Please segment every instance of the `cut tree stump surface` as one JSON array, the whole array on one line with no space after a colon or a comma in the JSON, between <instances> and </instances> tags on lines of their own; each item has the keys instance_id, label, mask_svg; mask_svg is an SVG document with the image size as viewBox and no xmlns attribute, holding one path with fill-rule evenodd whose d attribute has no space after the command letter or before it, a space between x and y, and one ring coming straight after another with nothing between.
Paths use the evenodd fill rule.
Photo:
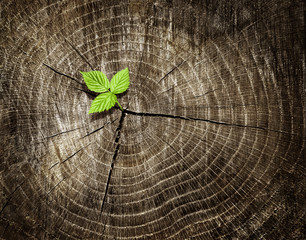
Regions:
<instances>
[{"instance_id":1,"label":"cut tree stump surface","mask_svg":"<svg viewBox=\"0 0 306 240\"><path fill-rule=\"evenodd\" d=\"M0 238L5 239L224 239L304 239L305 209L305 89L303 75L305 70L303 1L259 0L181 1L177 0L81 1L37 1L3 0L0 4L1 21L0 56L1 79L0 88ZM98 114L87 114L96 94L88 90L79 71L102 70L110 79L116 72L127 67L130 71L131 86L127 92L118 96L124 112L117 108Z\"/></svg>"}]
</instances>

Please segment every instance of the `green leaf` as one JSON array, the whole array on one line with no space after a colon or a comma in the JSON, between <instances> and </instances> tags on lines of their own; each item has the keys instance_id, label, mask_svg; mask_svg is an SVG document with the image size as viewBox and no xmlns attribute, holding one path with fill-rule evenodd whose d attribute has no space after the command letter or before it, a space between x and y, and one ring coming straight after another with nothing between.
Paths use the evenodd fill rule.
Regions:
<instances>
[{"instance_id":1,"label":"green leaf","mask_svg":"<svg viewBox=\"0 0 306 240\"><path fill-rule=\"evenodd\" d=\"M90 108L89 113L100 112L107 110L108 110L111 108L118 102L117 99L116 95L110 92L105 92L107 93L103 93L97 96L93 101Z\"/></svg>"},{"instance_id":2,"label":"green leaf","mask_svg":"<svg viewBox=\"0 0 306 240\"><path fill-rule=\"evenodd\" d=\"M106 92L110 88L110 84L105 74L99 71L91 71L89 72L80 72L83 76L85 82L89 90L96 92Z\"/></svg>"},{"instance_id":3,"label":"green leaf","mask_svg":"<svg viewBox=\"0 0 306 240\"><path fill-rule=\"evenodd\" d=\"M130 83L129 80L129 72L128 68L126 68L116 73L111 80L110 87L111 92L115 94L117 94L122 93L128 89Z\"/></svg>"}]
</instances>

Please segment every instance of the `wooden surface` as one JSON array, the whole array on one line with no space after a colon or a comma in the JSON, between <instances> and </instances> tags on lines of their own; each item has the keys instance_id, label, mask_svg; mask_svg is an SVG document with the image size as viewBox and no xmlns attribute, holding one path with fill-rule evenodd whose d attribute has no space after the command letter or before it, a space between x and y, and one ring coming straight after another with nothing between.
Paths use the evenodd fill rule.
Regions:
<instances>
[{"instance_id":1,"label":"wooden surface","mask_svg":"<svg viewBox=\"0 0 306 240\"><path fill-rule=\"evenodd\" d=\"M304 239L303 226L305 222L305 89L303 77L305 63L304 46L304 6L302 1L273 0L169 1L164 0L96 1L41 1L2 0L0 4L1 14L0 61L1 71L0 94L0 237L4 239L271 239ZM94 96L85 86L79 71L102 70L109 77L126 66L130 69L131 87L126 93L119 96L120 103L126 110L113 109L105 113L88 115L89 108Z\"/></svg>"}]
</instances>

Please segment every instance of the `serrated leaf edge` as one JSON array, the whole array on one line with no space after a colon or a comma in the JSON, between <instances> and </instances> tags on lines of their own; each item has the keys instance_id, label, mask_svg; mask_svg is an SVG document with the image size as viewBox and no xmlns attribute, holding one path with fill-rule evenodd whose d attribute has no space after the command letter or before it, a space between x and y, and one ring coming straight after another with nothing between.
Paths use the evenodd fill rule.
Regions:
<instances>
[{"instance_id":1,"label":"serrated leaf edge","mask_svg":"<svg viewBox=\"0 0 306 240\"><path fill-rule=\"evenodd\" d=\"M109 110L110 109L115 106L116 103L118 103L117 97L113 92L112 94L109 90L108 92L99 94L96 98L92 101L91 106L89 110L88 114L95 113L97 113ZM98 111L94 111L96 110L91 111L94 102L99 96L107 94L107 93L111 93L110 97L111 95L111 97L115 97L114 101L108 108L107 106L104 110Z\"/></svg>"},{"instance_id":2,"label":"serrated leaf edge","mask_svg":"<svg viewBox=\"0 0 306 240\"><path fill-rule=\"evenodd\" d=\"M84 72L80 71L80 73L81 73L85 83L88 89L94 92L101 93L107 92L110 87L110 82L107 77L103 72L94 70L95 71ZM99 91L95 89L94 89L90 86L89 85L87 81L86 83L85 77L91 78L88 76L83 76L90 73L93 74L93 72L101 73L102 74L102 78L104 78L105 77L107 84L108 82L107 86L105 86L99 82L94 80L94 79L91 80L95 81L99 86L100 84L101 88L105 88L105 90L100 91L99 89Z\"/></svg>"},{"instance_id":3,"label":"serrated leaf edge","mask_svg":"<svg viewBox=\"0 0 306 240\"><path fill-rule=\"evenodd\" d=\"M126 68L121 70L116 73L112 78L110 82L110 91L115 94L120 94L124 92L129 88L130 82L129 71L128 67ZM117 75L122 74L123 71L127 71L127 86L123 89L125 90L119 90L119 92L117 92L118 90L116 92L116 86L118 86L118 82L116 85L112 86L112 83L115 81L113 81ZM112 90L112 88L115 88L115 89Z\"/></svg>"}]
</instances>

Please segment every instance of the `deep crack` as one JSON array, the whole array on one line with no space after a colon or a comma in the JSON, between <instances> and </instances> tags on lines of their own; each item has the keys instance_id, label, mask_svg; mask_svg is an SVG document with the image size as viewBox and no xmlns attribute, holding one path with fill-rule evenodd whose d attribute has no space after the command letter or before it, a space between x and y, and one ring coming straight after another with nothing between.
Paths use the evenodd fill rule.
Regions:
<instances>
[{"instance_id":1,"label":"deep crack","mask_svg":"<svg viewBox=\"0 0 306 240\"><path fill-rule=\"evenodd\" d=\"M214 124L236 127L245 128L259 129L261 130L274 132L281 133L290 134L290 133L282 131L276 130L258 126L246 125L240 124L236 124L224 122L220 122L213 120L198 118L181 116L177 115L166 114L158 113L141 112L137 112L129 110L125 110L126 113L129 114L139 116L159 117L169 118L186 120L189 121L199 121L206 122Z\"/></svg>"},{"instance_id":2,"label":"deep crack","mask_svg":"<svg viewBox=\"0 0 306 240\"><path fill-rule=\"evenodd\" d=\"M76 79L68 75L61 72L60 72L52 67L44 63L42 64L47 67L53 71L58 74L66 77L78 83L79 84L84 85L84 84L80 82Z\"/></svg>"},{"instance_id":3,"label":"deep crack","mask_svg":"<svg viewBox=\"0 0 306 240\"><path fill-rule=\"evenodd\" d=\"M100 215L100 219L101 219L107 195L110 181L115 162L118 155L119 150L120 146L119 142L121 134L122 124L126 115L126 110L123 110L122 113L119 123L118 128L117 126L116 133L115 144L116 146L112 160L111 165L109 172L107 181L105 191L105 193L102 201Z\"/></svg>"},{"instance_id":4,"label":"deep crack","mask_svg":"<svg viewBox=\"0 0 306 240\"><path fill-rule=\"evenodd\" d=\"M90 95L94 97L98 97L96 96L100 95L93 92L88 91L83 89L75 88L77 90L81 91Z\"/></svg>"},{"instance_id":5,"label":"deep crack","mask_svg":"<svg viewBox=\"0 0 306 240\"><path fill-rule=\"evenodd\" d=\"M176 118L184 120L188 120L201 121L220 125L231 126L235 127L248 128L259 129L261 130L287 134L294 135L294 134L278 130L257 126L238 124L224 122L220 122L213 120L190 117L189 117L174 115L157 113L139 112L137 112L129 110L124 110L123 116L124 115L125 117L125 113L132 114L130 115L144 116L157 117ZM56 73L64 76L73 80L82 85L84 85L83 84L74 78L70 76L60 72L56 70L50 66L44 63L42 64L49 68ZM185 62L183 61L180 63L167 73L164 77L159 80L159 82L161 81L165 78L181 65ZM92 96L96 97L97 95L91 92L82 89L76 88L78 90L86 93ZM219 89L214 89L203 94L195 97L200 97Z\"/></svg>"}]
</instances>

